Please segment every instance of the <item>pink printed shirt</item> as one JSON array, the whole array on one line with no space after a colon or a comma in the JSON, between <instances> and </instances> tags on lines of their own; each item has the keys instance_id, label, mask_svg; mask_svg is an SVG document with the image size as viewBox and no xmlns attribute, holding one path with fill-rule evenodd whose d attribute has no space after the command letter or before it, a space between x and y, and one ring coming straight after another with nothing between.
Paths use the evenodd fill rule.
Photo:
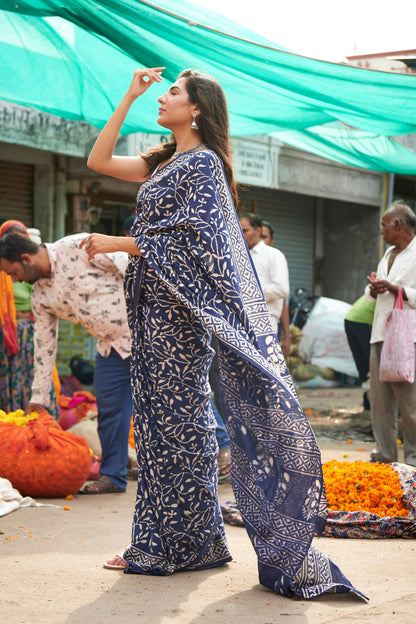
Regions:
<instances>
[{"instance_id":1,"label":"pink printed shirt","mask_svg":"<svg viewBox=\"0 0 416 624\"><path fill-rule=\"evenodd\" d=\"M35 321L34 348L35 369L32 390L31 402L49 406L49 395L53 369L57 352L58 318L83 325L87 332L98 339L97 352L107 358L112 348L124 359L129 357L131 345L126 310L123 286L124 276L129 256L123 252L99 254L89 262L86 252L78 249L78 245L87 234L83 233L66 237L46 246L51 264L51 277L39 279L34 285L32 295L32 309Z\"/></svg>"}]
</instances>

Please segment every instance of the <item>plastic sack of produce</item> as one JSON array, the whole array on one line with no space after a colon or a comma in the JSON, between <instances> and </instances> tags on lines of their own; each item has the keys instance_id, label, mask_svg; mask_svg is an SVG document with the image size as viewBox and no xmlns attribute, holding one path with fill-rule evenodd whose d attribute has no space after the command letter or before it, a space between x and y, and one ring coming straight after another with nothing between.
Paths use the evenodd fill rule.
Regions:
<instances>
[{"instance_id":1,"label":"plastic sack of produce","mask_svg":"<svg viewBox=\"0 0 416 624\"><path fill-rule=\"evenodd\" d=\"M91 464L91 454L87 443L83 438L63 430L57 422L44 410L27 415L21 410L7 414L0 410L0 476L9 480L12 484L23 496L40 497L63 497L77 492L87 479Z\"/></svg>"},{"instance_id":2,"label":"plastic sack of produce","mask_svg":"<svg viewBox=\"0 0 416 624\"><path fill-rule=\"evenodd\" d=\"M345 317L352 306L346 302L325 297L320 297L315 304L302 331L302 337L298 348L299 354L304 361L323 368L330 368L337 372L353 377L358 377L358 372L350 349L345 331L344 322Z\"/></svg>"}]
</instances>

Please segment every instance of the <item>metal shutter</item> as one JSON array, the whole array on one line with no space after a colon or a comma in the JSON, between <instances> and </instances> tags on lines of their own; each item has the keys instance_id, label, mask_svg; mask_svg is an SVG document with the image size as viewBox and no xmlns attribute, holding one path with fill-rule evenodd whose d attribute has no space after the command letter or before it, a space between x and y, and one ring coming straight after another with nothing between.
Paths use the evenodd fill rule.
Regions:
<instances>
[{"instance_id":1,"label":"metal shutter","mask_svg":"<svg viewBox=\"0 0 416 624\"><path fill-rule=\"evenodd\" d=\"M7 219L15 219L21 221L28 227L33 227L33 190L34 166L27 164L0 161L0 217Z\"/></svg>"},{"instance_id":2,"label":"metal shutter","mask_svg":"<svg viewBox=\"0 0 416 624\"><path fill-rule=\"evenodd\" d=\"M299 287L308 289L312 294L314 283L314 231L316 198L309 196L283 191L253 187L244 187L239 189L240 204L239 213L256 211L259 216L270 223L274 230L275 246L283 252L288 262L291 294Z\"/></svg>"}]
</instances>

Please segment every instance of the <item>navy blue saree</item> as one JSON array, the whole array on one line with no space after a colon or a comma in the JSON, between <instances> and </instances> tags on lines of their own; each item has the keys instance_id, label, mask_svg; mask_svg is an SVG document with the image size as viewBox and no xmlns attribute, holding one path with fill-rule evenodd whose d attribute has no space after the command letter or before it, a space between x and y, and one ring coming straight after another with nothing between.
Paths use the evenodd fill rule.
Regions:
<instances>
[{"instance_id":1,"label":"navy blue saree","mask_svg":"<svg viewBox=\"0 0 416 624\"><path fill-rule=\"evenodd\" d=\"M279 594L312 597L323 592L356 591L333 563L311 545L314 533L320 534L326 521L326 502L319 450L313 433L300 406L276 338L270 324L268 312L244 240L219 157L206 149L182 155L157 171L141 187L138 196L137 217L131 231L144 258L130 257L126 278L126 298L132 338L132 375L134 406L134 428L139 470L137 498L133 521L132 542L123 555L130 563L127 573L167 575L179 570L192 570L219 566L230 560L217 494L215 421L210 406L209 367L214 353L210 346L211 335L217 336L221 386L232 450L232 487L247 531L257 555L260 582Z\"/></svg>"}]
</instances>

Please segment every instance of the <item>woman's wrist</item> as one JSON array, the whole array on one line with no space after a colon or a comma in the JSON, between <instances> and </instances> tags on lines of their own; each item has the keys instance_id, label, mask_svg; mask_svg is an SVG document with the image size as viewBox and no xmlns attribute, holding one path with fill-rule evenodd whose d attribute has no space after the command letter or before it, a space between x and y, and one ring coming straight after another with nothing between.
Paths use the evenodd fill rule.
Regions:
<instances>
[{"instance_id":1,"label":"woman's wrist","mask_svg":"<svg viewBox=\"0 0 416 624\"><path fill-rule=\"evenodd\" d=\"M138 95L133 94L129 91L127 91L124 96L124 100L130 105L140 96Z\"/></svg>"},{"instance_id":2,"label":"woman's wrist","mask_svg":"<svg viewBox=\"0 0 416 624\"><path fill-rule=\"evenodd\" d=\"M134 238L123 236L114 236L95 233L91 233L82 240L79 245L79 249L84 249L90 261L95 255L104 253L125 252L130 254L140 256L142 255L139 249L138 249Z\"/></svg>"},{"instance_id":3,"label":"woman's wrist","mask_svg":"<svg viewBox=\"0 0 416 624\"><path fill-rule=\"evenodd\" d=\"M124 236L120 236L115 238L117 239L118 250L127 252L132 255L142 256L140 251L137 247L134 237Z\"/></svg>"}]
</instances>

